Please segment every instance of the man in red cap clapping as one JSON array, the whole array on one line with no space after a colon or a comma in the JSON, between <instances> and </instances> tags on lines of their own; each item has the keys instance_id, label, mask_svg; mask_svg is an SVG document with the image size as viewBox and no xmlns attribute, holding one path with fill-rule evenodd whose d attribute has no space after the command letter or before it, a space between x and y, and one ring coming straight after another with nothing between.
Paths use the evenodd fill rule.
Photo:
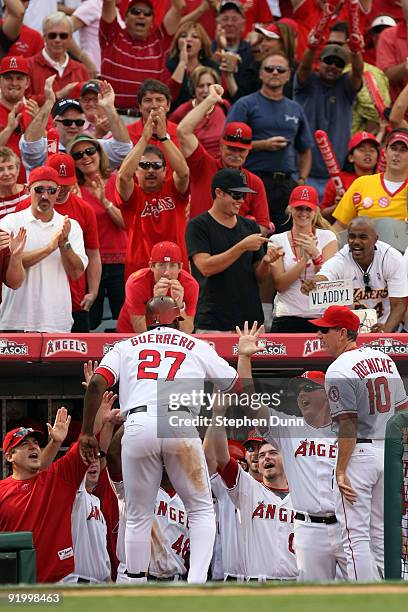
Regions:
<instances>
[{"instance_id":1,"label":"man in red cap clapping","mask_svg":"<svg viewBox=\"0 0 408 612\"><path fill-rule=\"evenodd\" d=\"M84 248L82 230L77 222L57 213L54 208L59 192L60 180L56 169L44 166L40 166L31 172L29 183L31 206L24 210L6 216L1 222L1 230L17 233L21 226L27 230L27 241L23 258L23 265L26 270L26 279L22 286L14 292L6 287L0 309L0 329L12 331L30 331L60 333L69 332L72 326L71 307L71 299L68 278L77 279L83 274L88 262Z\"/></svg>"}]
</instances>

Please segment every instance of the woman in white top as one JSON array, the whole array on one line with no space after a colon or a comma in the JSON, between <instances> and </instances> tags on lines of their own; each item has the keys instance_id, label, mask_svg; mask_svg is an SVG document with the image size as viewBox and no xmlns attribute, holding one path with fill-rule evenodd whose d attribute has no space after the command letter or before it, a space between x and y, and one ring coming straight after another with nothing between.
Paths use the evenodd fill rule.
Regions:
<instances>
[{"instance_id":1,"label":"woman in white top","mask_svg":"<svg viewBox=\"0 0 408 612\"><path fill-rule=\"evenodd\" d=\"M313 326L307 320L319 315L319 310L309 310L309 298L300 292L302 281L313 277L319 270L322 264L335 254L338 249L337 239L328 222L322 218L319 207L317 190L311 186L303 185L295 188L292 192L289 200L288 213L292 219L293 225L292 229L286 232L275 235L272 239L274 245L283 248L283 255L271 265L271 273L275 288L277 292L275 299L275 313L271 331L277 333L302 333L313 332Z\"/></svg>"}]
</instances>

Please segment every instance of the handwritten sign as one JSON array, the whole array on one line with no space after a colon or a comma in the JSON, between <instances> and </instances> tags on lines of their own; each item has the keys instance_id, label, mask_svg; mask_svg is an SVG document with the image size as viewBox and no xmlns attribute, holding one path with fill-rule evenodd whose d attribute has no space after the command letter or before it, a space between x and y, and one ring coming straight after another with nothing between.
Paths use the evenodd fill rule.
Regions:
<instances>
[{"instance_id":1,"label":"handwritten sign","mask_svg":"<svg viewBox=\"0 0 408 612\"><path fill-rule=\"evenodd\" d=\"M377 313L375 309L357 309L353 312L360 318L360 324L359 333L369 333L372 327L378 322Z\"/></svg>"},{"instance_id":2,"label":"handwritten sign","mask_svg":"<svg viewBox=\"0 0 408 612\"><path fill-rule=\"evenodd\" d=\"M330 281L322 281L316 283L316 288L309 293L309 308L315 310L323 310L332 305L353 305L353 288L351 279L346 280Z\"/></svg>"}]
</instances>

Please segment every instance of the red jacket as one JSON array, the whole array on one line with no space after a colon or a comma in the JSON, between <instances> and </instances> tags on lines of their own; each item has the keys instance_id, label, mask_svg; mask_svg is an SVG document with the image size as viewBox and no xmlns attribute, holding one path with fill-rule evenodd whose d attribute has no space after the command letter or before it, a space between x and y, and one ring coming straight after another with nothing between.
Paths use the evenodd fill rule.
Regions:
<instances>
[{"instance_id":1,"label":"red jacket","mask_svg":"<svg viewBox=\"0 0 408 612\"><path fill-rule=\"evenodd\" d=\"M61 78L56 70L48 63L41 52L40 52L28 59L30 77L30 85L26 93L26 97L36 96L37 100L42 102L44 98L44 93L45 81L49 76L56 75L53 87L54 91L58 91L70 83L89 80L90 76L84 65L70 58Z\"/></svg>"}]
</instances>

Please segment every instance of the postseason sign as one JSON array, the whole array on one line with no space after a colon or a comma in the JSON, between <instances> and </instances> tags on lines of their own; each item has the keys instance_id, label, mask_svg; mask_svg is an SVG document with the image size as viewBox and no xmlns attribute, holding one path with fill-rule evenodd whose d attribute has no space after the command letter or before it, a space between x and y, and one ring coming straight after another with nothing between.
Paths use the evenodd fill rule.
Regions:
<instances>
[{"instance_id":1,"label":"postseason sign","mask_svg":"<svg viewBox=\"0 0 408 612\"><path fill-rule=\"evenodd\" d=\"M327 281L321 281L316 283L316 288L309 293L309 308L315 310L320 310L332 305L353 305L353 290L352 281L348 279L349 280Z\"/></svg>"}]
</instances>

